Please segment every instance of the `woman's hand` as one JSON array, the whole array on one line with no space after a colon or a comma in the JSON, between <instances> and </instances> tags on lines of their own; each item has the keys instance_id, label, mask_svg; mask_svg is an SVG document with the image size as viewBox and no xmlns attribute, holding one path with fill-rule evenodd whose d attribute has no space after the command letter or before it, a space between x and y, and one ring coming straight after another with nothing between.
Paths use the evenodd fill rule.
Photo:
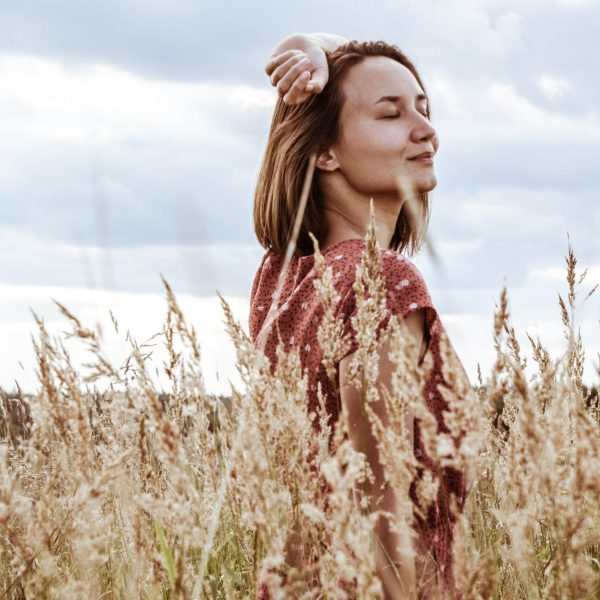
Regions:
<instances>
[{"instance_id":1,"label":"woman's hand","mask_svg":"<svg viewBox=\"0 0 600 600\"><path fill-rule=\"evenodd\" d=\"M307 100L312 94L321 93L328 80L328 66L325 52L333 49L347 41L343 37L332 34L292 34L279 43L266 63L265 72L270 77L271 83L277 89L285 104L292 105L299 104Z\"/></svg>"}]
</instances>

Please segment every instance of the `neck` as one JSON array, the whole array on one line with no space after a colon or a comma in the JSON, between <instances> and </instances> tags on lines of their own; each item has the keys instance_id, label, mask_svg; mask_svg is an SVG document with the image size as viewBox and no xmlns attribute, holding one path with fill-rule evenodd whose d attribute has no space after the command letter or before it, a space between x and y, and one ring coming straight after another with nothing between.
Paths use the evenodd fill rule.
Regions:
<instances>
[{"instance_id":1,"label":"neck","mask_svg":"<svg viewBox=\"0 0 600 600\"><path fill-rule=\"evenodd\" d=\"M389 248L400 212L404 201L396 194L392 195L378 194L364 195L346 185L344 190L322 189L324 196L323 201L324 215L327 225L327 233L322 245L322 250L348 238L365 238L367 226L370 218L370 198L373 197L375 213L375 221L376 235L379 247L383 249Z\"/></svg>"}]
</instances>

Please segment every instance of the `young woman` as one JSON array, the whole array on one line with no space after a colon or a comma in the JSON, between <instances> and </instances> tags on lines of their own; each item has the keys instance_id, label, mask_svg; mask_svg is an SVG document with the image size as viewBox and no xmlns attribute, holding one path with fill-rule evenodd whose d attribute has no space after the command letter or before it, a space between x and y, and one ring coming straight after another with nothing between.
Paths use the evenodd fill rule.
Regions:
<instances>
[{"instance_id":1,"label":"young woman","mask_svg":"<svg viewBox=\"0 0 600 600\"><path fill-rule=\"evenodd\" d=\"M413 358L420 364L428 353L432 354L434 368L425 388L427 405L436 418L439 431L448 431L441 412L448 407L437 386L445 385L441 364L440 339L445 332L420 272L401 252L420 249L429 215L428 193L435 187L434 156L440 143L430 119L429 99L415 66L397 47L381 42L351 42L330 34L291 35L277 46L265 69L279 93L254 199L254 224L257 238L266 251L256 274L251 291L250 334L274 364L277 341L282 338L286 349L297 348L309 378L308 409L317 410L317 385L321 384L328 410L335 422L341 409L347 412L353 446L363 451L367 439L366 453L376 479L367 493L374 503L384 477L368 422L362 410L362 391L347 384L348 368L357 347L350 321L356 307L353 286L356 268L362 256L371 196L375 204L377 236L386 287L388 313L403 317L420 350ZM417 580L424 597L428 597L422 582L454 592L450 572L453 516L450 511L449 494L454 494L461 511L466 494L463 473L446 467L437 497L422 528L419 544L413 549L408 534L394 534L382 517L376 532L391 560L399 567L400 579L389 575L383 551L376 558L386 598L405 598ZM309 231L317 238L327 264L333 266L338 302L337 313L353 343L338 365L338 393L326 374L316 334L322 312L321 303L314 288L314 253ZM283 266L311 155L316 157L316 167L293 256L288 266L279 298L273 298ZM378 349L379 371L378 385L391 388L392 366L387 342ZM418 423L412 421L414 453L426 469L429 463L420 439ZM389 487L384 493L382 508L399 514L393 492ZM273 302L277 302L273 320L266 319ZM374 407L386 424L385 408ZM413 484L410 497L417 501Z\"/></svg>"}]
</instances>

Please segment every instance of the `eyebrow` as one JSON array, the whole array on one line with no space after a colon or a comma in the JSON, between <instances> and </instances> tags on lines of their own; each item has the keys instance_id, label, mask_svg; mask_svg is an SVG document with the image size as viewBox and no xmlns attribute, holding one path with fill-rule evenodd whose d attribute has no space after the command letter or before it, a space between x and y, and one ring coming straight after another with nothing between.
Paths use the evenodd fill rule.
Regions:
<instances>
[{"instance_id":1,"label":"eyebrow","mask_svg":"<svg viewBox=\"0 0 600 600\"><path fill-rule=\"evenodd\" d=\"M388 95L390 96L383 96L378 100L374 104L374 105L384 101L395 102L405 98L402 96ZM418 94L415 98L419 102L426 100L428 104L428 97L424 94Z\"/></svg>"}]
</instances>

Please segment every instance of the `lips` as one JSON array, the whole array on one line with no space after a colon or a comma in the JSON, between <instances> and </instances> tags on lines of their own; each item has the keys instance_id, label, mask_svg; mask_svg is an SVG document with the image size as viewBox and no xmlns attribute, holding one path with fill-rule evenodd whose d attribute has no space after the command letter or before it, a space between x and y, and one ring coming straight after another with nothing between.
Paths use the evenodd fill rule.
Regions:
<instances>
[{"instance_id":1,"label":"lips","mask_svg":"<svg viewBox=\"0 0 600 600\"><path fill-rule=\"evenodd\" d=\"M409 158L409 160L413 160L423 158L433 158L434 155L433 152L424 152L420 154Z\"/></svg>"}]
</instances>

